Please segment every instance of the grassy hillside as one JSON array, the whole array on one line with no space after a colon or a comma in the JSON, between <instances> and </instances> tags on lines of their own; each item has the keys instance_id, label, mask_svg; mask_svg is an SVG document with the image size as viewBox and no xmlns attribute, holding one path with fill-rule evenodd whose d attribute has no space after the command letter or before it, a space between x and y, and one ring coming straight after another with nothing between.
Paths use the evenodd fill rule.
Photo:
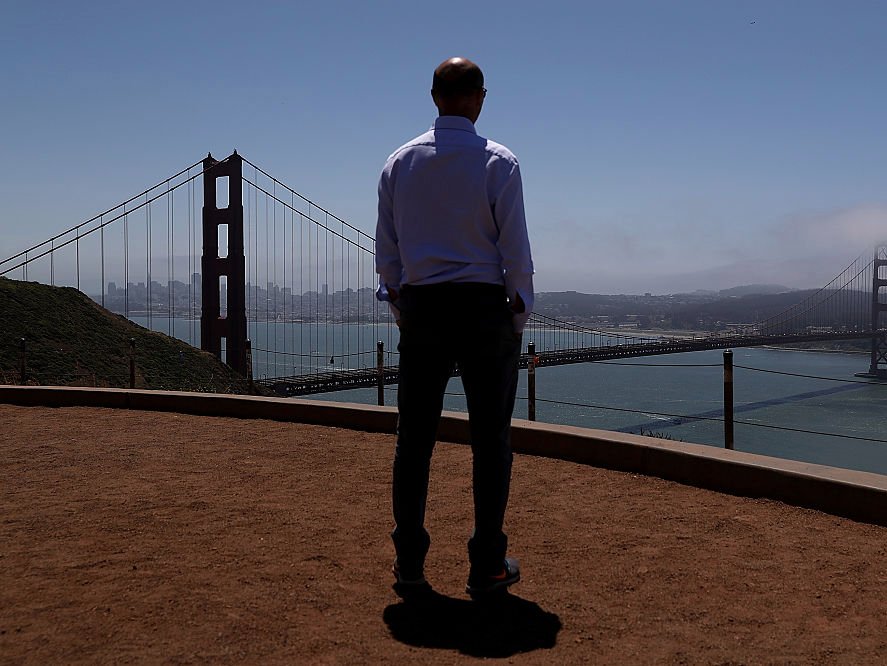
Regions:
<instances>
[{"instance_id":1,"label":"grassy hillside","mask_svg":"<svg viewBox=\"0 0 887 666\"><path fill-rule=\"evenodd\" d=\"M79 291L68 287L55 287L0 278L0 383L19 384L20 338L27 339L27 384L115 387L128 387L130 338L135 338L136 388L214 392L247 393L248 388L245 380L210 354L163 334L150 331L104 309Z\"/></svg>"}]
</instances>

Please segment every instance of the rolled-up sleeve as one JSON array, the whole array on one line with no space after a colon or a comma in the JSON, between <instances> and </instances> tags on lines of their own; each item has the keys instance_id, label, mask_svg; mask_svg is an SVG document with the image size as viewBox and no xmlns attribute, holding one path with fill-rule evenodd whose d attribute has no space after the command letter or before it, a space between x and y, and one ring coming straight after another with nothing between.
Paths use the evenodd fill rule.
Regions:
<instances>
[{"instance_id":1,"label":"rolled-up sleeve","mask_svg":"<svg viewBox=\"0 0 887 666\"><path fill-rule=\"evenodd\" d=\"M522 182L519 165L513 162L504 179L493 206L494 215L499 232L498 247L501 256L504 279L507 295L513 303L518 295L524 304L524 311L515 315L514 322L516 331L521 333L534 307L533 266L524 207Z\"/></svg>"}]
</instances>

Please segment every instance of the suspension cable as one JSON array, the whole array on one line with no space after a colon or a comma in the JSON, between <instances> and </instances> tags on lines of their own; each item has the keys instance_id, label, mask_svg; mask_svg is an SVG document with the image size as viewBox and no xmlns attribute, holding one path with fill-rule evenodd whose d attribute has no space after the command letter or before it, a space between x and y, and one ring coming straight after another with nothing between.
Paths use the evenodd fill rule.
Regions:
<instances>
[{"instance_id":1,"label":"suspension cable","mask_svg":"<svg viewBox=\"0 0 887 666\"><path fill-rule=\"evenodd\" d=\"M61 238L85 226L98 220L118 209L127 205L146 195L152 191L160 187L165 183L178 177L188 172L197 165L201 164L202 160L200 160L168 178L115 206L52 237L27 249L0 261L0 266L16 259L45 245ZM5 274L8 270L12 270L21 266L21 263L11 269L5 270L0 274ZM44 253L31 259L39 258L46 255ZM119 216L113 219L119 219Z\"/></svg>"},{"instance_id":2,"label":"suspension cable","mask_svg":"<svg viewBox=\"0 0 887 666\"><path fill-rule=\"evenodd\" d=\"M149 205L155 201L167 195L167 191L162 191L154 196L148 198L132 209L126 210L125 205L143 196L147 198L149 193L163 185L165 180L158 185L134 197L102 214L106 215L124 206L124 211L102 222L97 226L91 229L80 236L81 239ZM27 258L28 263L44 257L75 242L77 238L72 238L67 241L56 246L53 242L77 228L73 227L67 231L15 255L1 262L0 265L20 257L36 249L45 246L47 242L52 244L51 248L37 255ZM170 191L175 190L200 177L217 166L217 164L200 171L173 186ZM0 275L4 275L23 266L25 262L21 262L6 269L0 270ZM102 216L97 216L79 226L98 220ZM178 176L188 171L187 169L179 173ZM199 162L189 168L196 166Z\"/></svg>"}]
</instances>

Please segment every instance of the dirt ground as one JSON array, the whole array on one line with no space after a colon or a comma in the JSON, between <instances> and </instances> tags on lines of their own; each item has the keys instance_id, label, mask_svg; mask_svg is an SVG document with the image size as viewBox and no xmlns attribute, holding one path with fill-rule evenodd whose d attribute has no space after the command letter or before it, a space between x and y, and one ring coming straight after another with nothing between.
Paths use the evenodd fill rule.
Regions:
<instances>
[{"instance_id":1,"label":"dirt ground","mask_svg":"<svg viewBox=\"0 0 887 666\"><path fill-rule=\"evenodd\" d=\"M488 656L516 663L713 663L885 663L887 659L887 556L884 529L774 502L733 497L656 479L517 455L507 524L513 556L520 558L524 579L499 603L475 604L464 594L471 509L469 449L460 445L439 444L432 473L429 525L433 541L426 572L438 594L419 606L402 603L391 590L389 476L394 437L312 426L122 410L25 408L0 405L0 663L454 663Z\"/></svg>"}]
</instances>

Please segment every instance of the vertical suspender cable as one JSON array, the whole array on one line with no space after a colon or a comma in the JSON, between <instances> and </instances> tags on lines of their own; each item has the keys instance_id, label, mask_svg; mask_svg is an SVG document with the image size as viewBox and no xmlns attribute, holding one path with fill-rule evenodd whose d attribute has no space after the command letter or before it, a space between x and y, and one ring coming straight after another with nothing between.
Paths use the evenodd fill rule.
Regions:
<instances>
[{"instance_id":1,"label":"vertical suspender cable","mask_svg":"<svg viewBox=\"0 0 887 666\"><path fill-rule=\"evenodd\" d=\"M170 318L173 320L171 336L175 336L176 332L175 323L176 299L175 294L175 211L174 190L170 194L170 211L171 219L170 224L171 228L170 243L170 249L171 257L170 261L171 275L170 299L171 303L170 308Z\"/></svg>"},{"instance_id":2,"label":"vertical suspender cable","mask_svg":"<svg viewBox=\"0 0 887 666\"><path fill-rule=\"evenodd\" d=\"M290 330L292 338L291 349L295 354L296 348L296 329L297 325L295 287L295 258L294 258L296 246L295 239L296 226L295 221L295 215L294 196L291 192L291 221L290 240L291 244L290 259L291 263L290 278L291 282L290 289L291 317Z\"/></svg>"},{"instance_id":3,"label":"vertical suspender cable","mask_svg":"<svg viewBox=\"0 0 887 666\"><path fill-rule=\"evenodd\" d=\"M339 296L339 320L341 345L340 352L342 356L340 363L344 370L346 366L343 364L348 358L348 331L344 308L346 299L345 280L344 274L345 270L345 255L344 232L344 225L342 225L342 238L339 239L339 265L340 269ZM334 306L335 304L335 292L334 293Z\"/></svg>"},{"instance_id":4,"label":"vertical suspender cable","mask_svg":"<svg viewBox=\"0 0 887 666\"><path fill-rule=\"evenodd\" d=\"M336 245L335 240L331 239L330 234L329 218L325 210L323 216L324 236L323 234L324 261L326 265L324 267L324 278L328 285L324 292L324 311L323 315L326 320L326 327L329 334L329 339L326 344L326 356L333 358L336 346L336 329L332 325L330 321L330 299L331 295L336 293L336 269L335 265L336 249ZM333 247L333 260L331 264L328 250L331 243Z\"/></svg>"},{"instance_id":5,"label":"vertical suspender cable","mask_svg":"<svg viewBox=\"0 0 887 666\"><path fill-rule=\"evenodd\" d=\"M151 285L151 206L146 193L146 286L146 300L148 329L153 331L152 324Z\"/></svg>"},{"instance_id":6,"label":"vertical suspender cable","mask_svg":"<svg viewBox=\"0 0 887 666\"><path fill-rule=\"evenodd\" d=\"M253 201L254 213L253 217L254 237L253 249L254 255L254 269L255 275L253 289L255 290L254 305L254 325L257 337L259 328L258 310L259 304L259 284L258 233L259 228L258 211L258 201L259 193L257 189L253 196ZM258 171L254 166L254 182L258 184Z\"/></svg>"},{"instance_id":7,"label":"vertical suspender cable","mask_svg":"<svg viewBox=\"0 0 887 666\"><path fill-rule=\"evenodd\" d=\"M251 269L252 265L251 246L251 201L252 191L248 183L245 182L246 198L246 205L245 228L244 232L245 238L246 269L245 276L247 283L245 286L246 290L246 310L248 319L252 305L252 283ZM248 330L247 338L252 338Z\"/></svg>"},{"instance_id":8,"label":"vertical suspender cable","mask_svg":"<svg viewBox=\"0 0 887 666\"><path fill-rule=\"evenodd\" d=\"M197 196L198 188L192 186L191 199L192 239L192 249L194 256L192 266L196 274L198 266L197 249L202 245L202 226L197 223ZM196 281L193 288L194 290L193 302L194 308L192 314L192 319L194 330L194 339L196 340L199 329L197 318L197 303L198 295L203 296L199 290L198 292ZM200 231L200 243L198 243L198 239L197 232L199 227ZM202 286L202 270L201 272L201 288ZM200 190L202 194L202 188Z\"/></svg>"},{"instance_id":9,"label":"vertical suspender cable","mask_svg":"<svg viewBox=\"0 0 887 666\"><path fill-rule=\"evenodd\" d=\"M80 255L79 236L79 226L76 231L75 245L76 257L76 283L78 292L80 289Z\"/></svg>"},{"instance_id":10,"label":"vertical suspender cable","mask_svg":"<svg viewBox=\"0 0 887 666\"><path fill-rule=\"evenodd\" d=\"M338 240L334 238L334 250L337 242L339 247L339 288L338 317L340 334L340 343L339 352L341 356L339 360L340 364L344 370L344 361L348 358L346 354L348 349L347 340L348 331L344 315L344 305L346 295L344 281L344 257L345 253L344 240L340 237ZM335 310L336 300L336 292L334 289L333 296L334 311ZM336 251L334 251L334 272L336 267L335 260ZM344 225L341 230L344 231Z\"/></svg>"},{"instance_id":11,"label":"vertical suspender cable","mask_svg":"<svg viewBox=\"0 0 887 666\"><path fill-rule=\"evenodd\" d=\"M308 326L307 357L309 366L308 370L313 372L314 328L314 300L316 296L312 287L313 273L312 259L313 251L313 243L311 235L314 226L311 220L311 207L309 203L306 225L308 254L307 271L308 311L309 315Z\"/></svg>"},{"instance_id":12,"label":"vertical suspender cable","mask_svg":"<svg viewBox=\"0 0 887 666\"><path fill-rule=\"evenodd\" d=\"M249 205L251 209L250 215L251 223L250 244L251 248L249 252L251 264L251 269L248 273L251 294L250 299L252 306L252 314L247 317L252 317L253 335L252 344L261 346L258 340L258 331L259 331L257 314L258 300L258 294L256 290L258 279L257 273L258 265L257 233L258 223L257 204L258 200L258 190L253 188ZM253 352L253 362L256 367L254 374L263 375L260 371L259 355ZM253 184L257 187L258 181L258 172L254 166Z\"/></svg>"},{"instance_id":13,"label":"vertical suspender cable","mask_svg":"<svg viewBox=\"0 0 887 666\"><path fill-rule=\"evenodd\" d=\"M169 187L169 181L167 181L167 262L167 303L168 333L171 338L174 334L173 321L173 303L172 296L174 288L173 284L172 265L173 258L172 223L172 213L171 209L172 201L172 197Z\"/></svg>"},{"instance_id":14,"label":"vertical suspender cable","mask_svg":"<svg viewBox=\"0 0 887 666\"><path fill-rule=\"evenodd\" d=\"M103 215L100 218L100 243L101 265L101 303L102 307L105 307L105 265L104 242L104 230Z\"/></svg>"},{"instance_id":15,"label":"vertical suspender cable","mask_svg":"<svg viewBox=\"0 0 887 666\"><path fill-rule=\"evenodd\" d=\"M129 318L129 238L128 215L125 211L125 206L124 209L124 244L125 248L124 255L124 304L125 316Z\"/></svg>"},{"instance_id":16,"label":"vertical suspender cable","mask_svg":"<svg viewBox=\"0 0 887 666\"><path fill-rule=\"evenodd\" d=\"M266 269L265 274L265 287L266 291L265 302L265 314L266 346L265 359L266 372L270 372L270 351L266 348L270 347L270 292L271 287L270 282L270 257L269 246L270 242L269 225L269 212L268 208L269 204L268 196L264 195L265 209L265 246L266 250L265 261L265 265Z\"/></svg>"},{"instance_id":17,"label":"vertical suspender cable","mask_svg":"<svg viewBox=\"0 0 887 666\"><path fill-rule=\"evenodd\" d=\"M329 308L330 276L329 249L329 235L328 217L325 210L324 212L324 291L324 359L332 353L329 337L330 331Z\"/></svg>"},{"instance_id":18,"label":"vertical suspender cable","mask_svg":"<svg viewBox=\"0 0 887 666\"><path fill-rule=\"evenodd\" d=\"M338 244L339 264L339 275L338 292L333 289L333 308L335 314L336 308L336 294L339 294L337 318L340 338L338 352L340 355L339 362L344 370L344 362L347 358L347 327L344 316L345 291L344 278L344 256L345 252L344 241L342 237L337 238L333 237L333 270L336 271L336 248ZM344 225L341 230L344 231Z\"/></svg>"},{"instance_id":19,"label":"vertical suspender cable","mask_svg":"<svg viewBox=\"0 0 887 666\"><path fill-rule=\"evenodd\" d=\"M192 192L192 182L190 178L190 168L188 174L187 197L186 201L187 213L188 264L188 335L189 344L194 346L193 333L193 318L194 282L193 277L194 273L192 261L192 254L193 250L192 245Z\"/></svg>"},{"instance_id":20,"label":"vertical suspender cable","mask_svg":"<svg viewBox=\"0 0 887 666\"><path fill-rule=\"evenodd\" d=\"M282 333L284 352L288 351L287 327L287 298L286 294L287 290L287 261L287 251L286 234L287 226L286 222L287 210L286 205L281 205L282 223L282 240L281 244L282 254L282 275L281 290L283 317L282 321L284 326ZM286 369L284 366L284 375Z\"/></svg>"},{"instance_id":21,"label":"vertical suspender cable","mask_svg":"<svg viewBox=\"0 0 887 666\"><path fill-rule=\"evenodd\" d=\"M315 231L315 308L314 312L315 318L315 342L319 352L320 351L320 314L319 310L320 302L320 297L319 293L320 289L320 273L319 238L320 230L318 224L312 221L311 225ZM313 360L315 370L319 370L316 356ZM320 352L322 354L325 352Z\"/></svg>"},{"instance_id":22,"label":"vertical suspender cable","mask_svg":"<svg viewBox=\"0 0 887 666\"><path fill-rule=\"evenodd\" d=\"M278 359L277 324L278 307L277 304L278 288L277 263L277 221L276 180L272 182L272 189L273 195L271 203L272 207L272 228L273 240L272 244L273 260L273 286L269 288L273 290L274 318L273 326L274 336L274 376L278 376L277 359Z\"/></svg>"},{"instance_id":23,"label":"vertical suspender cable","mask_svg":"<svg viewBox=\"0 0 887 666\"><path fill-rule=\"evenodd\" d=\"M305 269L304 256L305 242L303 238L304 218L300 211L299 232L299 249L300 253L299 272L299 347L300 351L299 364L299 374L304 374L304 360L305 324L306 315L305 304L304 279L304 273Z\"/></svg>"}]
</instances>

